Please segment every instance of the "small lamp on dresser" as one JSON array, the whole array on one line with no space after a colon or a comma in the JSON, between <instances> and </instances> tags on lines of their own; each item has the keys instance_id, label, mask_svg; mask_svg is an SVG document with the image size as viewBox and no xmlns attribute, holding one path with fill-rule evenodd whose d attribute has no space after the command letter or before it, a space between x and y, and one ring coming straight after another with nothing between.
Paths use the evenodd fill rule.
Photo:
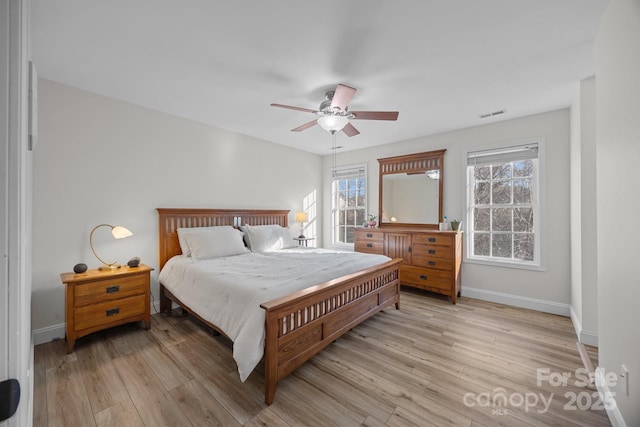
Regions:
<instances>
[{"instance_id":1,"label":"small lamp on dresser","mask_svg":"<svg viewBox=\"0 0 640 427\"><path fill-rule=\"evenodd\" d=\"M305 212L297 212L296 214L295 221L300 223L300 234L298 237L299 239L303 239L305 238L304 233L304 223L308 221L308 214Z\"/></svg>"}]
</instances>

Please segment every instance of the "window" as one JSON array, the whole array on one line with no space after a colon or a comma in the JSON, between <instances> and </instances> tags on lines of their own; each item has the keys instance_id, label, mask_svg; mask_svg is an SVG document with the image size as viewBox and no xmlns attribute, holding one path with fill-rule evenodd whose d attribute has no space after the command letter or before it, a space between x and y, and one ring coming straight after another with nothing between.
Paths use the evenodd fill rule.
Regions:
<instances>
[{"instance_id":1,"label":"window","mask_svg":"<svg viewBox=\"0 0 640 427\"><path fill-rule=\"evenodd\" d=\"M541 268L540 253L540 218L539 197L540 167L538 153L540 142L536 142L467 153L467 222L468 226L467 241L467 260L492 264L516 266L526 268Z\"/></svg>"},{"instance_id":2,"label":"window","mask_svg":"<svg viewBox=\"0 0 640 427\"><path fill-rule=\"evenodd\" d=\"M336 245L347 244L354 244L355 227L364 223L366 214L366 165L354 166L336 169L333 174L332 187L332 243Z\"/></svg>"}]
</instances>

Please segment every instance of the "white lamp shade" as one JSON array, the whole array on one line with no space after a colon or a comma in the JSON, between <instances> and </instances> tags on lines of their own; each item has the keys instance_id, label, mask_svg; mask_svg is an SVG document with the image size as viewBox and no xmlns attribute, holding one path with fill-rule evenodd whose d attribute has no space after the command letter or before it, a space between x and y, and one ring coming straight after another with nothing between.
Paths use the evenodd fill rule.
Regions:
<instances>
[{"instance_id":1,"label":"white lamp shade","mask_svg":"<svg viewBox=\"0 0 640 427\"><path fill-rule=\"evenodd\" d=\"M112 234L114 238L118 239L125 238L127 237L132 236L132 232L127 229L127 228L120 226L114 226L112 229Z\"/></svg>"},{"instance_id":2,"label":"white lamp shade","mask_svg":"<svg viewBox=\"0 0 640 427\"><path fill-rule=\"evenodd\" d=\"M349 122L347 118L343 116L333 115L329 115L321 117L317 120L318 125L323 129L330 132L334 131L333 132L342 130Z\"/></svg>"},{"instance_id":3,"label":"white lamp shade","mask_svg":"<svg viewBox=\"0 0 640 427\"><path fill-rule=\"evenodd\" d=\"M301 223L307 222L308 220L308 214L305 212L297 212L296 214L295 221Z\"/></svg>"}]
</instances>

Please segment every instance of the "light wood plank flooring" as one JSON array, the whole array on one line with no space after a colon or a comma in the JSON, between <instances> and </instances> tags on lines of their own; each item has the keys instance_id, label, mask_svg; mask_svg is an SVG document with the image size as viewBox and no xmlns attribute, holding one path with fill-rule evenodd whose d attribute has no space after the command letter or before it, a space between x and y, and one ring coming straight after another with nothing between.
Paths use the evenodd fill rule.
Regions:
<instances>
[{"instance_id":1,"label":"light wood plank flooring","mask_svg":"<svg viewBox=\"0 0 640 427\"><path fill-rule=\"evenodd\" d=\"M149 332L136 323L96 333L76 341L75 351L67 356L63 340L44 344L35 347L34 426L279 426L574 426L610 426L604 409L579 410L589 400L596 405L595 389L576 385L575 371L583 366L577 349L575 333L568 318L490 303L463 297L455 306L440 297L403 289L400 310L388 309L347 333L279 384L273 405L264 405L262 363L244 384L239 381L228 340L212 334L189 317L163 317L154 313ZM538 381L536 369L546 369L552 379L565 372L572 375L566 386L554 386L548 381ZM593 362L597 365L595 349L590 349Z\"/></svg>"}]
</instances>

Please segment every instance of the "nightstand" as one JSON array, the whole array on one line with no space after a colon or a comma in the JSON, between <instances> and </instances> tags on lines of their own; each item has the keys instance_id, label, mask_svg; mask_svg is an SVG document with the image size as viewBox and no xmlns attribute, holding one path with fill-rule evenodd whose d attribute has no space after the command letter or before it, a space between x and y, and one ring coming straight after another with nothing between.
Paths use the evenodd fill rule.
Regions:
<instances>
[{"instance_id":1,"label":"nightstand","mask_svg":"<svg viewBox=\"0 0 640 427\"><path fill-rule=\"evenodd\" d=\"M154 269L141 263L138 267L132 268L125 266L113 271L88 270L84 273L61 273L61 280L66 286L66 330L67 352L72 353L76 339L94 332L135 321L143 321L146 329L150 329L150 273Z\"/></svg>"},{"instance_id":2,"label":"nightstand","mask_svg":"<svg viewBox=\"0 0 640 427\"><path fill-rule=\"evenodd\" d=\"M308 246L308 242L312 240L315 240L315 237L295 237L292 239L298 241L298 245L301 246Z\"/></svg>"}]
</instances>

